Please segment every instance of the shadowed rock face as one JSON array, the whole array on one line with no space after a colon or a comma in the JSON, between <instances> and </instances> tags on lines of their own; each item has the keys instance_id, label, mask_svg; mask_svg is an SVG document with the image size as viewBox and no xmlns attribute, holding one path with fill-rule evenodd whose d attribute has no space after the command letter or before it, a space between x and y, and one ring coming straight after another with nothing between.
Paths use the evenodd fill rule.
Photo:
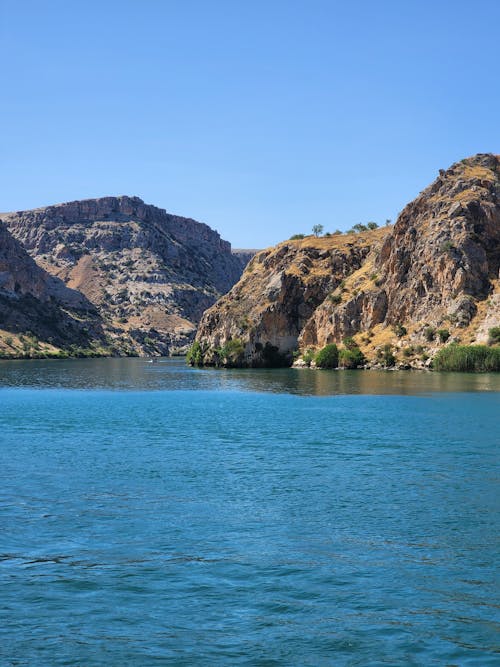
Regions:
<instances>
[{"instance_id":1,"label":"shadowed rock face","mask_svg":"<svg viewBox=\"0 0 500 667\"><path fill-rule=\"evenodd\" d=\"M62 281L43 270L27 253L18 241L13 238L4 225L0 221L0 329L14 333L24 333L28 331L45 340L50 339L56 346L65 347L72 345L88 347L91 342L102 344L104 340L101 320L94 306L80 293L67 287Z\"/></svg>"},{"instance_id":2,"label":"shadowed rock face","mask_svg":"<svg viewBox=\"0 0 500 667\"><path fill-rule=\"evenodd\" d=\"M239 279L247 258L232 254L230 245L208 226L190 219L172 215L161 209L145 204L140 198L123 196L78 201L27 211L19 211L1 216L11 232L38 264L69 287L80 292L96 307L102 318L106 331L118 349L143 353L166 353L174 346L183 346L191 340L203 311L210 306Z\"/></svg>"},{"instance_id":3,"label":"shadowed rock face","mask_svg":"<svg viewBox=\"0 0 500 667\"><path fill-rule=\"evenodd\" d=\"M259 254L251 261L239 283L205 314L200 324L197 339L203 349L206 363L220 362L220 349L231 339L241 341L243 350L238 359L240 365L266 365L262 352L271 345L289 362L293 350L340 342L347 336L378 332L381 342L402 343L387 334L399 325L404 325L410 334L406 344L423 342L425 327L446 327L450 332L450 338L467 342L485 342L487 327L500 325L499 297L500 239L500 157L489 154L481 154L459 162L440 174L436 181L403 210L394 227L358 234L286 242Z\"/></svg>"}]
</instances>

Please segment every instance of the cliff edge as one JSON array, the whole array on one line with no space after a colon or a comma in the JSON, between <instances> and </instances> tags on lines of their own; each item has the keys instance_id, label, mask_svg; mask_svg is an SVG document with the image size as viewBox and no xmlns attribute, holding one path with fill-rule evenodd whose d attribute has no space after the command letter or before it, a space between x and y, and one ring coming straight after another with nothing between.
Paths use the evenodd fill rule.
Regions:
<instances>
[{"instance_id":1,"label":"cliff edge","mask_svg":"<svg viewBox=\"0 0 500 667\"><path fill-rule=\"evenodd\" d=\"M196 339L201 363L246 366L287 365L307 350L314 350L352 338L372 364L377 364L383 349L392 346L401 365L424 366L442 344L451 342L482 343L487 340L489 328L500 323L500 157L492 154L478 154L441 171L438 178L401 212L394 226L360 233L287 241L258 254L251 260L239 282L205 314L200 323Z\"/></svg>"}]
</instances>

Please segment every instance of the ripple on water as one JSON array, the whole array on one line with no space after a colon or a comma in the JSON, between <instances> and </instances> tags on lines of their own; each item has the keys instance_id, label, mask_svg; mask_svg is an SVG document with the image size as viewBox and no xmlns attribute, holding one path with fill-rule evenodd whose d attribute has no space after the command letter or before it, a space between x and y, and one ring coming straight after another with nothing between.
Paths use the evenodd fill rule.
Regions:
<instances>
[{"instance_id":1,"label":"ripple on water","mask_svg":"<svg viewBox=\"0 0 500 667\"><path fill-rule=\"evenodd\" d=\"M0 397L0 463L3 475L0 497L2 527L0 641L0 663L15 665L269 665L498 665L498 444L499 377L470 378L424 374L317 373L296 371L222 373L190 370L174 362L146 371L140 359L2 365Z\"/></svg>"}]
</instances>

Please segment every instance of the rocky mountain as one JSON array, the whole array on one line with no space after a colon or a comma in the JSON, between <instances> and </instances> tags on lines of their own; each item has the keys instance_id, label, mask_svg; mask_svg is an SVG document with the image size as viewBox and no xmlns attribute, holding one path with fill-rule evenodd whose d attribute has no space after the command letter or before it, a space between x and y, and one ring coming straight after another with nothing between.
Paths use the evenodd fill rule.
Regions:
<instances>
[{"instance_id":1,"label":"rocky mountain","mask_svg":"<svg viewBox=\"0 0 500 667\"><path fill-rule=\"evenodd\" d=\"M287 241L258 254L251 260L240 281L205 314L200 324L196 339L204 363L250 366L289 364L295 355L352 337L369 359L376 363L383 349L392 346L404 364L420 366L446 341L486 342L489 328L500 324L500 156L480 154L464 160L441 172L436 180L403 210L394 226L373 231Z\"/></svg>"},{"instance_id":2,"label":"rocky mountain","mask_svg":"<svg viewBox=\"0 0 500 667\"><path fill-rule=\"evenodd\" d=\"M89 353L105 353L106 342L101 320L95 308L83 294L66 286L61 280L51 275L36 264L20 244L13 238L4 225L0 221L0 342L0 352L13 355L30 353L31 348L40 351L53 352L59 348L72 349L77 347L88 349Z\"/></svg>"},{"instance_id":3,"label":"rocky mountain","mask_svg":"<svg viewBox=\"0 0 500 667\"><path fill-rule=\"evenodd\" d=\"M122 196L77 201L31 210L0 215L5 225L38 265L72 290L80 293L98 311L109 345L122 354L166 354L174 348L184 346L191 341L202 313L239 279L249 255L232 254L230 245L208 226L190 219L172 215L135 197Z\"/></svg>"}]
</instances>

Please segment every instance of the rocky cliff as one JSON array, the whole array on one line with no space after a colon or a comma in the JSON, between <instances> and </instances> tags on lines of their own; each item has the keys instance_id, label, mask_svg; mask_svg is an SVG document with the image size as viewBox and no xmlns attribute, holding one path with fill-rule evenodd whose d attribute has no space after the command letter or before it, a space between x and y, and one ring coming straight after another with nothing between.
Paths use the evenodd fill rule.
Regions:
<instances>
[{"instance_id":1,"label":"rocky cliff","mask_svg":"<svg viewBox=\"0 0 500 667\"><path fill-rule=\"evenodd\" d=\"M11 233L42 268L70 288L77 291L97 309L110 344L124 353L166 354L174 348L184 346L193 338L197 324L204 310L213 304L220 295L228 291L241 275L247 257L233 254L230 245L208 226L190 219L172 215L137 198L122 196L71 202L33 210L0 215Z\"/></svg>"},{"instance_id":2,"label":"rocky cliff","mask_svg":"<svg viewBox=\"0 0 500 667\"><path fill-rule=\"evenodd\" d=\"M419 366L446 341L485 342L489 326L498 326L500 319L500 157L488 154L481 154L464 160L441 172L438 178L402 211L394 227L353 234L288 241L258 254L249 264L239 283L203 316L197 336L204 362L256 366L290 362L293 354L353 337L368 358L376 362L383 347L392 346L403 363Z\"/></svg>"},{"instance_id":3,"label":"rocky cliff","mask_svg":"<svg viewBox=\"0 0 500 667\"><path fill-rule=\"evenodd\" d=\"M84 348L90 353L105 353L106 342L101 320L94 306L79 292L69 288L59 279L51 275L36 264L17 240L13 238L4 225L0 221L0 353L7 355L29 354L35 352L53 352L60 348Z\"/></svg>"}]
</instances>

